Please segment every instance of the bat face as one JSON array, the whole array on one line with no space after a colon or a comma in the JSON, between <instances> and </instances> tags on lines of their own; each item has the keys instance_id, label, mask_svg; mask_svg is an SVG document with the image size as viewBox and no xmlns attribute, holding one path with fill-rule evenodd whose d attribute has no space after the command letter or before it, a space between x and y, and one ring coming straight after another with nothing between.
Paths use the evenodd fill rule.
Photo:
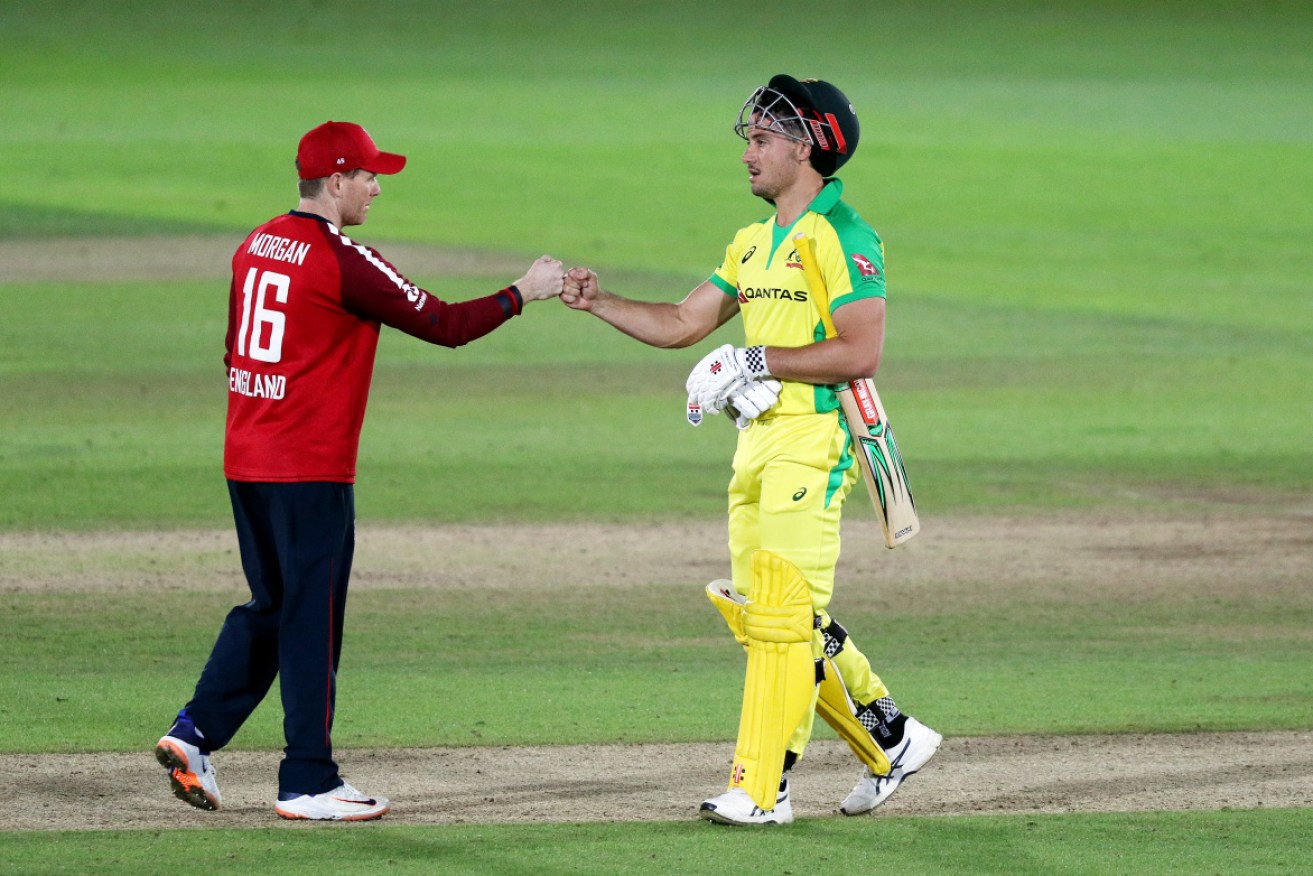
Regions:
<instances>
[{"instance_id":1,"label":"bat face","mask_svg":"<svg viewBox=\"0 0 1313 876\"><path fill-rule=\"evenodd\" d=\"M910 490L903 461L891 428L884 420L872 388L867 380L851 382L850 387L868 435L858 437L873 469L878 473L881 490L880 504L885 507L892 502L910 502L915 506ZM895 495L889 496L885 495L885 486L891 486Z\"/></svg>"},{"instance_id":2,"label":"bat face","mask_svg":"<svg viewBox=\"0 0 1313 876\"><path fill-rule=\"evenodd\" d=\"M876 473L875 481L878 489L878 503L885 512L887 520L891 518L889 509L907 505L915 514L915 501L910 490L905 468L892 432L880 425L880 434L859 439L872 471ZM900 529L891 530L890 537L896 544L915 533L915 523L898 520Z\"/></svg>"},{"instance_id":3,"label":"bat face","mask_svg":"<svg viewBox=\"0 0 1313 876\"><path fill-rule=\"evenodd\" d=\"M852 381L839 396L857 450L861 455L861 472L878 515L887 548L892 548L906 541L920 531L919 519L901 453L871 380Z\"/></svg>"}]
</instances>

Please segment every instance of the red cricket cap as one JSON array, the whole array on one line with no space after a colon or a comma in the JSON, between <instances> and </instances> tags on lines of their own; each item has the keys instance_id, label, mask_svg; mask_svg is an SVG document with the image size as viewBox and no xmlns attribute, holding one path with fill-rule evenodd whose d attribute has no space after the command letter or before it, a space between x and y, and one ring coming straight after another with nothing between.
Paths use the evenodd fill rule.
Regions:
<instances>
[{"instance_id":1,"label":"red cricket cap","mask_svg":"<svg viewBox=\"0 0 1313 876\"><path fill-rule=\"evenodd\" d=\"M402 170L406 162L404 155L380 151L364 128L354 123L327 121L306 133L299 143L297 157L300 178L305 180L325 177L359 168L378 174L394 174Z\"/></svg>"}]
</instances>

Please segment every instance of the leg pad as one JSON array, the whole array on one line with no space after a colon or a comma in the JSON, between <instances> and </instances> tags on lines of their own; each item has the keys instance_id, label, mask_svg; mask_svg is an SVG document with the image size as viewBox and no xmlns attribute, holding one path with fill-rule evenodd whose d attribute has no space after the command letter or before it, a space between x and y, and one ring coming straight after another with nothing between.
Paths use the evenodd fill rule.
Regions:
<instances>
[{"instance_id":1,"label":"leg pad","mask_svg":"<svg viewBox=\"0 0 1313 876\"><path fill-rule=\"evenodd\" d=\"M746 791L763 811L775 807L787 744L794 730L811 709L816 688L816 672L811 649L813 614L809 585L799 570L786 560L768 551L758 550L753 553L753 585L743 616L743 629L747 642L748 660L738 738L729 788L739 787Z\"/></svg>"}]
</instances>

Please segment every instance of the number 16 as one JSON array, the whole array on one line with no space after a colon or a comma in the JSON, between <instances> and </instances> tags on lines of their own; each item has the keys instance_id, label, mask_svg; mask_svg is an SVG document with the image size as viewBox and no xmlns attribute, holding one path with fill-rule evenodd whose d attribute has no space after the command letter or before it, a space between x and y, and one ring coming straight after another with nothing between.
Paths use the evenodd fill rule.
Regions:
<instances>
[{"instance_id":1,"label":"number 16","mask_svg":"<svg viewBox=\"0 0 1313 876\"><path fill-rule=\"evenodd\" d=\"M260 274L257 287L257 268L251 267L244 283L242 321L237 340L237 351L239 355L247 355L247 339L250 338L249 358L266 363L278 363L282 357L282 345L285 327L285 314L279 311L266 308L266 292L271 286L275 291L275 300L283 305L287 302L290 283L290 276L272 271L266 271ZM261 338L265 335L264 326L268 326L267 338L262 345Z\"/></svg>"}]
</instances>

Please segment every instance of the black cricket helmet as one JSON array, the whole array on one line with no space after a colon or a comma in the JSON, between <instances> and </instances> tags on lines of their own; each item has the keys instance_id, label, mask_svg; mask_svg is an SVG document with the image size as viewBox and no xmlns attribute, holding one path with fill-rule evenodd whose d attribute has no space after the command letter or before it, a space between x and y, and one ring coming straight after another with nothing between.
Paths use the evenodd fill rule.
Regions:
<instances>
[{"instance_id":1,"label":"black cricket helmet","mask_svg":"<svg viewBox=\"0 0 1313 876\"><path fill-rule=\"evenodd\" d=\"M825 81L810 79L798 80L783 73L772 77L767 85L756 89L742 107L735 128L735 133L746 140L750 128L761 128L813 146L809 162L823 176L833 175L855 151L861 133L856 114L849 100L837 87Z\"/></svg>"}]
</instances>

